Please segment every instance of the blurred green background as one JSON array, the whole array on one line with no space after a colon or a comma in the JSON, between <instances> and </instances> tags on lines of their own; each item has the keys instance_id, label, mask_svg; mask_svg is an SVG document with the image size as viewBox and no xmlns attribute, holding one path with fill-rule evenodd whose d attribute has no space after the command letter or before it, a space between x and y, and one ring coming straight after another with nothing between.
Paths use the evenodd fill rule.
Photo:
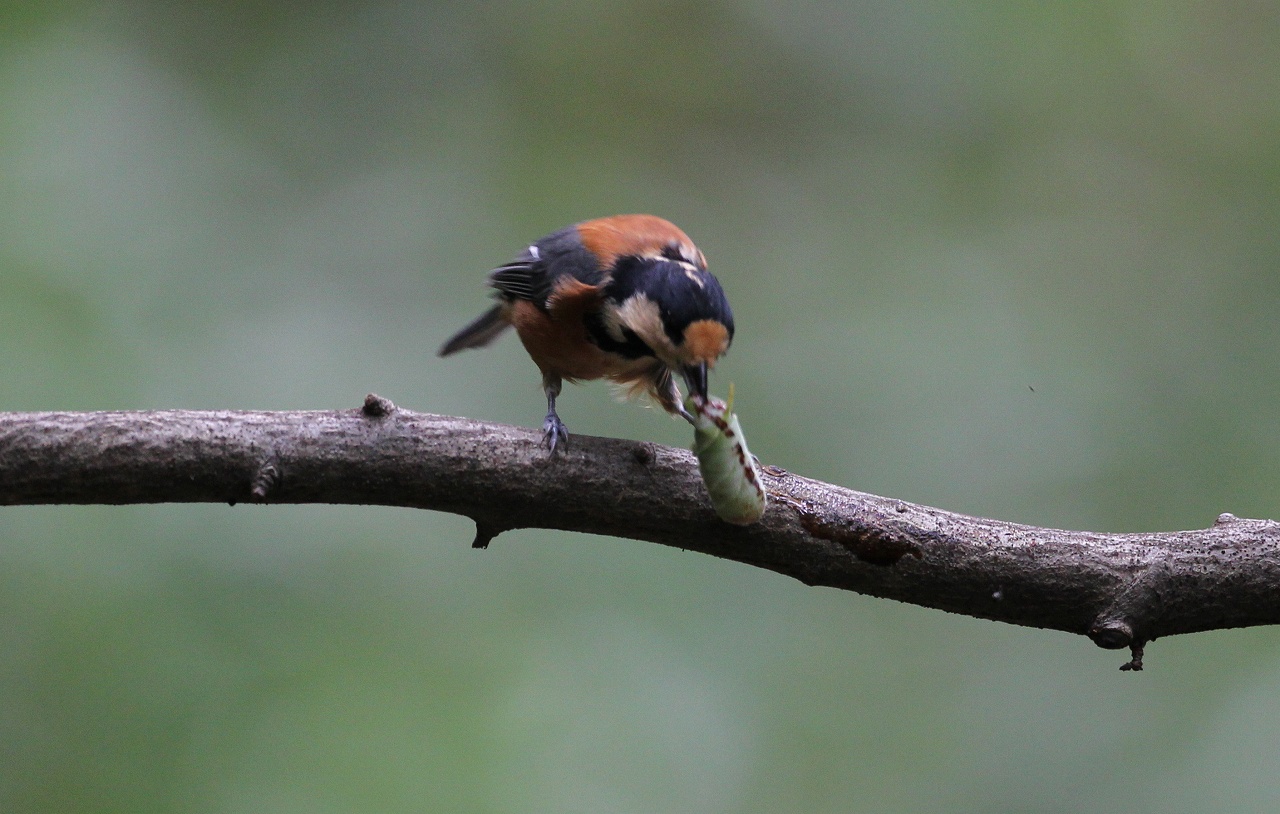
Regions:
<instances>
[{"instance_id":1,"label":"blurred green background","mask_svg":"<svg viewBox=\"0 0 1280 814\"><path fill-rule=\"evenodd\" d=\"M761 460L855 488L988 517L1113 532L1206 527L1220 511L1267 518L1280 506L1280 10L1272 3L730 2L384 3L140 2L0 5L0 409L353 408L372 390L405 407L537 427L544 407L535 369L511 336L487 352L437 360L438 344L486 304L482 275L543 233L588 217L641 210L676 220L704 249L735 307L739 335L714 384L736 383L739 412ZM470 523L454 516L386 509L201 505L0 509L0 812L1181 812L1274 811L1280 802L1280 634L1267 628L1158 640L1141 675L1117 672L1125 657L1067 634L1010 627L799 584L749 567L643 543L532 531L503 534L486 553L470 550ZM571 430L688 445L688 427L635 404L617 405L599 384L567 390L560 408Z\"/></svg>"}]
</instances>

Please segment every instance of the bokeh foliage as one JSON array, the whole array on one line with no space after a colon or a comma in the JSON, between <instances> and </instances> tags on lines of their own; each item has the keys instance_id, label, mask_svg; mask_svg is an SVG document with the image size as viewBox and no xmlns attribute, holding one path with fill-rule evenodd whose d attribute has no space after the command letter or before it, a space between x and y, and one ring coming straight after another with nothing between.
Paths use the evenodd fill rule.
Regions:
<instances>
[{"instance_id":1,"label":"bokeh foliage","mask_svg":"<svg viewBox=\"0 0 1280 814\"><path fill-rule=\"evenodd\" d=\"M482 274L543 232L598 214L647 210L678 221L705 250L734 303L740 333L714 388L733 382L753 450L767 462L860 489L1016 521L1108 531L1204 527L1220 512L1274 517L1280 497L1280 82L1280 12L1273 4L874 2L164 3L0 4L0 409L353 408L372 390L410 408L537 426L542 406L535 370L511 338L486 353L436 360L437 344L483 305ZM1219 632L1154 643L1145 674L1118 674L1120 659L1077 637L1001 626L795 584L773 574L645 544L540 532L512 532L474 553L466 521L419 512L319 507L8 508L0 511L0 810L17 812L822 811L1209 812L1276 808L1280 667L1274 630ZM615 405L599 384L565 393L561 410L572 431L689 444L689 428L634 405Z\"/></svg>"}]
</instances>

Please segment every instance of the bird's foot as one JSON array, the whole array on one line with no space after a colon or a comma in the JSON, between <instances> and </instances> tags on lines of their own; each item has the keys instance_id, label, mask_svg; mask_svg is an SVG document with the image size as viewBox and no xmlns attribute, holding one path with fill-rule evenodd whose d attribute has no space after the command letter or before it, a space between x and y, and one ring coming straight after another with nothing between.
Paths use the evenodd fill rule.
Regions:
<instances>
[{"instance_id":1,"label":"bird's foot","mask_svg":"<svg viewBox=\"0 0 1280 814\"><path fill-rule=\"evenodd\" d=\"M543 443L548 449L551 454L555 454L558 443L567 446L569 435L566 427L555 412L547 413L543 426Z\"/></svg>"}]
</instances>

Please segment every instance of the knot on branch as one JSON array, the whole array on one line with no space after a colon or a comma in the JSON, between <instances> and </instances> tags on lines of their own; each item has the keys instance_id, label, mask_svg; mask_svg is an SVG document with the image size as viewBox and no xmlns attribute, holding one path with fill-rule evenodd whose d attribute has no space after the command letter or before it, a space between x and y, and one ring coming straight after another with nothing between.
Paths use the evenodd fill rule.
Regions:
<instances>
[{"instance_id":1,"label":"knot on branch","mask_svg":"<svg viewBox=\"0 0 1280 814\"><path fill-rule=\"evenodd\" d=\"M1087 633L1097 646L1106 649L1120 649L1130 646L1134 639L1134 634L1132 628L1126 621L1113 619L1103 622L1095 622Z\"/></svg>"},{"instance_id":2,"label":"knot on branch","mask_svg":"<svg viewBox=\"0 0 1280 814\"><path fill-rule=\"evenodd\" d=\"M366 417L375 418L379 418L387 416L396 410L395 405L389 400L370 392L365 398L361 411Z\"/></svg>"},{"instance_id":3,"label":"knot on branch","mask_svg":"<svg viewBox=\"0 0 1280 814\"><path fill-rule=\"evenodd\" d=\"M1107 649L1121 649L1128 647L1131 652L1131 660L1120 666L1120 671L1141 671L1143 667L1143 659L1145 640L1136 638L1131 626L1126 620L1112 619L1104 622L1095 622L1088 632L1089 637L1100 647Z\"/></svg>"},{"instance_id":4,"label":"knot on branch","mask_svg":"<svg viewBox=\"0 0 1280 814\"><path fill-rule=\"evenodd\" d=\"M1151 629L1163 610L1160 587L1172 574L1170 563L1165 559L1157 559L1150 562L1117 594L1108 607L1098 614L1088 631L1088 635L1095 644L1106 649L1121 649L1129 647L1133 658L1119 669L1127 671L1142 671L1143 650L1146 643L1155 638Z\"/></svg>"},{"instance_id":5,"label":"knot on branch","mask_svg":"<svg viewBox=\"0 0 1280 814\"><path fill-rule=\"evenodd\" d=\"M655 458L655 452L652 444L642 442L635 445L631 450L632 459L640 466L648 466L654 462Z\"/></svg>"}]
</instances>

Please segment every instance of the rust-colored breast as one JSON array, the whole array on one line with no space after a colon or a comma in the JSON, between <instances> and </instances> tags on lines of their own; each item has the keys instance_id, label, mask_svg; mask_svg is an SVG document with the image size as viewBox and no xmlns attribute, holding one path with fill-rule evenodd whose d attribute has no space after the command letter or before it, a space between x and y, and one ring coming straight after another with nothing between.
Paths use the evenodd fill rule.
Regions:
<instances>
[{"instance_id":1,"label":"rust-colored breast","mask_svg":"<svg viewBox=\"0 0 1280 814\"><path fill-rule=\"evenodd\" d=\"M511 321L528 353L544 374L572 380L589 380L611 375L619 361L588 341L583 315L599 305L600 289L569 277L558 280L544 312L532 302L521 300L514 302L511 313Z\"/></svg>"}]
</instances>

